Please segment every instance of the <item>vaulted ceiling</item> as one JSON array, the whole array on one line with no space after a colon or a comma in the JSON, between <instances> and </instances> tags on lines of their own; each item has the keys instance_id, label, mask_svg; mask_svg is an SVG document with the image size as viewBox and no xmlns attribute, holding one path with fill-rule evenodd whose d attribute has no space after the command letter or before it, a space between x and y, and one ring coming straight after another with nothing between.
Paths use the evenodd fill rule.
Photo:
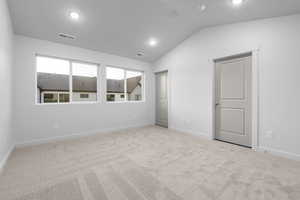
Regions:
<instances>
[{"instance_id":1,"label":"vaulted ceiling","mask_svg":"<svg viewBox=\"0 0 300 200\"><path fill-rule=\"evenodd\" d=\"M231 0L8 0L11 15L15 32L22 35L71 45L132 58L147 61L154 61L199 29L210 26L246 21L256 19L294 14L300 12L300 0L247 0L240 6L235 7L231 4ZM78 21L72 21L69 17L70 11L75 11L79 13L80 17ZM152 36L158 40L157 47L151 47L146 43ZM57 35L60 33L64 33L76 36L76 39L72 39L62 38ZM138 57L137 52L143 52L144 56ZM204 12L202 5L206 6Z\"/></svg>"}]
</instances>

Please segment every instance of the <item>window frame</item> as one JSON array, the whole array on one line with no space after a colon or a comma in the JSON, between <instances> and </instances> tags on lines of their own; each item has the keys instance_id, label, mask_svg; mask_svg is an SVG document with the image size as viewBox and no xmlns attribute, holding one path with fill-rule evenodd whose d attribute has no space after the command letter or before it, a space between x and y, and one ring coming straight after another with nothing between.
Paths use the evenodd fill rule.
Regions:
<instances>
[{"instance_id":1,"label":"window frame","mask_svg":"<svg viewBox=\"0 0 300 200\"><path fill-rule=\"evenodd\" d=\"M35 79L34 84L35 91L34 98L34 104L40 106L50 105L48 106L55 105L61 105L84 104L100 104L104 103L108 104L121 103L146 103L146 74L144 70L137 69L133 68L122 67L114 65L96 63L96 62L85 61L77 59L62 57L49 55L45 54L35 53L34 55L35 71ZM59 103L59 99L57 103L39 103L37 98L38 98L37 91L38 93L37 80L38 82L37 75L37 57L41 57L57 59L68 61L70 70L69 73L69 92L69 96L70 102ZM73 62L97 66L97 94L96 92L97 100L95 101L72 101L73 92L72 81L72 64ZM106 71L107 67L122 69L124 70L124 90L126 86L126 89L124 93L125 97L124 101L107 101L107 90L106 83L107 85ZM127 86L126 75L127 71L139 72L142 73L142 81L141 79L142 86L141 90L142 100L134 100L128 101L127 96Z\"/></svg>"},{"instance_id":2,"label":"window frame","mask_svg":"<svg viewBox=\"0 0 300 200\"><path fill-rule=\"evenodd\" d=\"M120 103L143 103L146 101L145 94L145 71L136 69L129 68L116 66L114 65L107 65L104 67L104 71L105 89L105 93L104 98L105 103L109 104ZM122 101L107 101L107 76L106 76L108 66L110 68L115 68L124 70L124 91L125 99ZM141 81L142 85L141 92L141 96L142 96L141 100L134 100L128 101L127 94L127 80L126 82L127 75L127 71L138 72L142 73L142 77Z\"/></svg>"},{"instance_id":3,"label":"window frame","mask_svg":"<svg viewBox=\"0 0 300 200\"><path fill-rule=\"evenodd\" d=\"M80 99L84 99L89 98L89 93L81 93L79 94L80 98ZM85 97L85 95L86 95L86 96Z\"/></svg>"},{"instance_id":4,"label":"window frame","mask_svg":"<svg viewBox=\"0 0 300 200\"><path fill-rule=\"evenodd\" d=\"M97 104L101 102L101 91L100 85L101 87L100 80L102 76L101 75L101 66L100 64L87 61L84 61L76 59L66 58L41 54L36 53L34 57L35 61L35 96L35 105L43 106L46 105L56 105L77 104ZM59 96L59 93L69 93L69 102L66 102L60 103L58 98L58 102L54 103L39 103L37 99L38 97L37 92L38 94L38 89L37 85L38 81L37 74L38 76L37 68L38 70L37 61L37 57L42 57L56 59L67 61L68 61L69 65L69 92L56 92L54 91L50 92L49 90L49 93L57 93ZM72 101L73 91L73 83L72 79L73 75L73 68L72 63L78 63L90 65L95 65L97 68L97 79L96 83L97 89L96 95L97 99L96 101Z\"/></svg>"},{"instance_id":5,"label":"window frame","mask_svg":"<svg viewBox=\"0 0 300 200\"><path fill-rule=\"evenodd\" d=\"M62 94L67 94L71 95L70 94L69 92L55 91L45 91L41 93L41 99L44 100L44 96L42 95L47 94L57 94L58 96L57 103L39 103L42 104L67 104L71 102L60 102L60 100L59 95ZM70 95L69 98L70 100Z\"/></svg>"}]
</instances>

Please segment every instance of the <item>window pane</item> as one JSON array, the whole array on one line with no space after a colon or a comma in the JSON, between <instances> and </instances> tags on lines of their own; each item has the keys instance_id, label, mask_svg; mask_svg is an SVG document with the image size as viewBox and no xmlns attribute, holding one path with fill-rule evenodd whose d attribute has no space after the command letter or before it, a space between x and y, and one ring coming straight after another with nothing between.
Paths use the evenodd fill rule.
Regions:
<instances>
[{"instance_id":1,"label":"window pane","mask_svg":"<svg viewBox=\"0 0 300 200\"><path fill-rule=\"evenodd\" d=\"M114 101L115 101L115 95L113 94L107 94L107 101L111 101L109 102Z\"/></svg>"},{"instance_id":2,"label":"window pane","mask_svg":"<svg viewBox=\"0 0 300 200\"><path fill-rule=\"evenodd\" d=\"M66 103L70 101L69 98L70 95L67 93L60 93L59 96L59 102L62 103Z\"/></svg>"},{"instance_id":3,"label":"window pane","mask_svg":"<svg viewBox=\"0 0 300 200\"><path fill-rule=\"evenodd\" d=\"M42 99L43 103L58 103L58 93L42 93L42 97L43 97Z\"/></svg>"},{"instance_id":4,"label":"window pane","mask_svg":"<svg viewBox=\"0 0 300 200\"><path fill-rule=\"evenodd\" d=\"M97 81L98 67L99 66L90 64L72 62L72 84L73 90L72 101L76 102L85 101L97 101Z\"/></svg>"},{"instance_id":5,"label":"window pane","mask_svg":"<svg viewBox=\"0 0 300 200\"><path fill-rule=\"evenodd\" d=\"M124 101L125 99L125 95L124 86L125 82L124 81L125 76L125 72L123 69L108 67L106 69L107 88L107 101Z\"/></svg>"},{"instance_id":6,"label":"window pane","mask_svg":"<svg viewBox=\"0 0 300 200\"><path fill-rule=\"evenodd\" d=\"M70 68L69 67L69 61L60 59L45 57L37 56L37 72L42 73L58 74L69 75Z\"/></svg>"},{"instance_id":7,"label":"window pane","mask_svg":"<svg viewBox=\"0 0 300 200\"><path fill-rule=\"evenodd\" d=\"M69 73L70 69L69 65L69 61L64 60L60 59L52 58L38 56L36 57L37 69L37 102L40 103L58 103L58 92L69 92ZM43 96L44 92L45 93L47 97ZM49 98L51 96L54 98ZM53 95L50 94L52 93Z\"/></svg>"},{"instance_id":8,"label":"window pane","mask_svg":"<svg viewBox=\"0 0 300 200\"><path fill-rule=\"evenodd\" d=\"M81 98L89 98L89 94L88 93L86 94L82 94L81 92L80 97Z\"/></svg>"},{"instance_id":9,"label":"window pane","mask_svg":"<svg viewBox=\"0 0 300 200\"><path fill-rule=\"evenodd\" d=\"M127 97L128 101L141 101L142 99L142 87L143 89L142 80L143 74L142 72L130 71L126 71L126 75L127 93Z\"/></svg>"}]
</instances>

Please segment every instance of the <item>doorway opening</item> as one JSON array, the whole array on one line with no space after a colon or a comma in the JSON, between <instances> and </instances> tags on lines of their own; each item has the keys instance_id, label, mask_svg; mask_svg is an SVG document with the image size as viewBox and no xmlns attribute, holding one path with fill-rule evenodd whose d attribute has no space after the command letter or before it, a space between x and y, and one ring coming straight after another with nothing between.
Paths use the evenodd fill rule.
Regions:
<instances>
[{"instance_id":1,"label":"doorway opening","mask_svg":"<svg viewBox=\"0 0 300 200\"><path fill-rule=\"evenodd\" d=\"M155 117L156 115L156 119L155 121L156 125L168 128L168 83L168 71L163 71L165 72L160 72L155 74L156 92L156 112Z\"/></svg>"}]
</instances>

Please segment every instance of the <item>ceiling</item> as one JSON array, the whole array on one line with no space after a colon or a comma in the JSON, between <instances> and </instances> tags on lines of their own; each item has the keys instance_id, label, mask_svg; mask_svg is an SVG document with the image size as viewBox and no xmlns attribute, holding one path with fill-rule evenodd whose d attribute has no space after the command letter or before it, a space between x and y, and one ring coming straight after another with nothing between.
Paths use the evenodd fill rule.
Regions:
<instances>
[{"instance_id":1,"label":"ceiling","mask_svg":"<svg viewBox=\"0 0 300 200\"><path fill-rule=\"evenodd\" d=\"M300 12L300 0L245 0L244 4L238 7L234 7L231 3L231 0L7 0L8 2L14 27L15 33L36 38L67 44L80 47L151 62L156 60L189 36L196 31L204 27L270 17L294 14ZM155 37L159 41L157 47L151 47L147 45L147 40L151 37ZM80 12L80 17L78 21L71 21L68 15L72 11ZM74 40L59 37L58 33L64 33L76 36ZM206 4L207 8L203 13L200 8L202 4ZM143 52L144 56L140 57L136 56L138 52Z\"/></svg>"}]
</instances>

